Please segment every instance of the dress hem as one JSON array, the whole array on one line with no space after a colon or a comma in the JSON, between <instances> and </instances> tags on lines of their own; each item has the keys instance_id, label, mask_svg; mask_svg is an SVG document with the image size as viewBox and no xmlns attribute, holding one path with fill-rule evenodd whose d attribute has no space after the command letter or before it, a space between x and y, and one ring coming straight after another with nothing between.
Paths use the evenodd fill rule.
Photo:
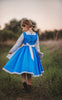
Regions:
<instances>
[{"instance_id":1,"label":"dress hem","mask_svg":"<svg viewBox=\"0 0 62 100\"><path fill-rule=\"evenodd\" d=\"M42 74L36 75L35 76L33 72L29 72L25 71L20 73L16 72L11 72L7 70L4 68L1 69L11 74L18 74L27 73L32 74L32 77L36 77L43 76L41 75L45 72L43 71L42 70Z\"/></svg>"}]
</instances>

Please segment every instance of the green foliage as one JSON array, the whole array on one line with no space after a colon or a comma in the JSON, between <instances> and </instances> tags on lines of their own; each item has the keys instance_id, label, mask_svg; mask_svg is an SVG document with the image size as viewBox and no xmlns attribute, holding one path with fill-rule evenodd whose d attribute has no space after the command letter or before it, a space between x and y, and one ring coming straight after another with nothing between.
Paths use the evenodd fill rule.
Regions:
<instances>
[{"instance_id":1,"label":"green foliage","mask_svg":"<svg viewBox=\"0 0 62 100\"><path fill-rule=\"evenodd\" d=\"M15 19L10 20L10 22L5 24L5 26L3 30L0 30L0 41L6 41L7 39L11 39L13 37L15 40L17 35L17 37L22 33L21 22L22 20L27 18L23 18L22 19L18 21L18 20L14 18ZM41 36L39 33L40 29L37 29L37 25L35 21L31 20L29 21L31 21L34 26L35 24L35 28L32 30L38 33L40 41L41 40L51 40L49 39L55 40L62 39L62 29L60 30L56 30L56 29L52 31L50 31L48 30L49 31L45 30L47 31L41 32ZM35 29L36 27L36 31ZM6 33L6 31L7 31L7 32ZM6 38L6 36L7 36L7 37Z\"/></svg>"},{"instance_id":2,"label":"green foliage","mask_svg":"<svg viewBox=\"0 0 62 100\"><path fill-rule=\"evenodd\" d=\"M0 41L5 41L9 39L13 39L16 40L18 36L13 33L12 31L4 29L5 30L0 30Z\"/></svg>"},{"instance_id":3,"label":"green foliage","mask_svg":"<svg viewBox=\"0 0 62 100\"><path fill-rule=\"evenodd\" d=\"M23 18L20 20L19 21L14 18L15 19L10 20L10 22L5 24L5 26L3 30L0 30L0 41L5 41L10 39L14 39L17 40L17 39L21 34L22 33L21 22L23 19L27 19L25 18ZM37 24L35 22L31 20L32 24L35 25ZM33 28L33 30L34 30L34 29Z\"/></svg>"},{"instance_id":4,"label":"green foliage","mask_svg":"<svg viewBox=\"0 0 62 100\"><path fill-rule=\"evenodd\" d=\"M5 28L4 29L10 30L16 34L18 32L19 28L19 26L20 26L18 21L16 19L12 19L9 23L10 24L5 24Z\"/></svg>"},{"instance_id":5,"label":"green foliage","mask_svg":"<svg viewBox=\"0 0 62 100\"><path fill-rule=\"evenodd\" d=\"M20 20L19 21L14 18L15 19L10 20L10 22L5 24L5 28L3 29L11 30L11 31L15 33L13 34L17 34L19 31L20 29L21 31L21 22L23 19L27 19L25 18L23 18ZM35 25L37 24L35 22L31 20L32 24Z\"/></svg>"},{"instance_id":6,"label":"green foliage","mask_svg":"<svg viewBox=\"0 0 62 100\"><path fill-rule=\"evenodd\" d=\"M49 39L55 40L62 39L62 30L56 30L52 31L48 31L42 32L39 38L41 40L51 40Z\"/></svg>"}]
</instances>

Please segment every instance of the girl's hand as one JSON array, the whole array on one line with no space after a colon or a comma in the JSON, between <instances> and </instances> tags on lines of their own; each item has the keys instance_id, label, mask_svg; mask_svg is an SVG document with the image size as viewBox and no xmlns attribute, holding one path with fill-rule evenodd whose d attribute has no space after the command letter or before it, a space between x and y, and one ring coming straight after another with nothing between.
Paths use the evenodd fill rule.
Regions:
<instances>
[{"instance_id":1,"label":"girl's hand","mask_svg":"<svg viewBox=\"0 0 62 100\"><path fill-rule=\"evenodd\" d=\"M9 53L10 54L12 54L10 50Z\"/></svg>"}]
</instances>

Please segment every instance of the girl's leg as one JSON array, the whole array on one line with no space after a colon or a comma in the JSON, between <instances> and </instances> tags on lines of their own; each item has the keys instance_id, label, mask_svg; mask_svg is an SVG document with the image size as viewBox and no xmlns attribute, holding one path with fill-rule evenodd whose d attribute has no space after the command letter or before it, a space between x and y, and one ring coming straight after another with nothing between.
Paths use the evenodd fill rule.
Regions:
<instances>
[{"instance_id":1,"label":"girl's leg","mask_svg":"<svg viewBox=\"0 0 62 100\"><path fill-rule=\"evenodd\" d=\"M26 82L26 73L22 73L24 74L21 74L23 82Z\"/></svg>"},{"instance_id":2,"label":"girl's leg","mask_svg":"<svg viewBox=\"0 0 62 100\"><path fill-rule=\"evenodd\" d=\"M31 74L28 74L27 72L27 84L30 85L31 85Z\"/></svg>"}]
</instances>

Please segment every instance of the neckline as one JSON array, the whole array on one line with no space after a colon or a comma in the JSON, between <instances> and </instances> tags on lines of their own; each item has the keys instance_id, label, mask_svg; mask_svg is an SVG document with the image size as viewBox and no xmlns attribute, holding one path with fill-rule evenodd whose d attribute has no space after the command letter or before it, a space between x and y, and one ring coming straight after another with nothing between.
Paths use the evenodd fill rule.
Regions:
<instances>
[{"instance_id":1,"label":"neckline","mask_svg":"<svg viewBox=\"0 0 62 100\"><path fill-rule=\"evenodd\" d=\"M35 36L37 34L32 34L34 35L30 34L26 34L26 31L25 33L26 35L31 36Z\"/></svg>"},{"instance_id":2,"label":"neckline","mask_svg":"<svg viewBox=\"0 0 62 100\"><path fill-rule=\"evenodd\" d=\"M32 35L30 34L31 35L27 34L25 35L34 36L36 35Z\"/></svg>"},{"instance_id":3,"label":"neckline","mask_svg":"<svg viewBox=\"0 0 62 100\"><path fill-rule=\"evenodd\" d=\"M24 33L29 32L31 33L29 30ZM29 35L33 35L33 34L26 34ZM31 32L33 33L35 31Z\"/></svg>"},{"instance_id":4,"label":"neckline","mask_svg":"<svg viewBox=\"0 0 62 100\"><path fill-rule=\"evenodd\" d=\"M30 32L31 33L29 30L25 32L27 36L28 35L31 36L35 36L36 34L37 33L33 34L27 34L27 32ZM35 31L31 32L34 33L34 32Z\"/></svg>"}]
</instances>

